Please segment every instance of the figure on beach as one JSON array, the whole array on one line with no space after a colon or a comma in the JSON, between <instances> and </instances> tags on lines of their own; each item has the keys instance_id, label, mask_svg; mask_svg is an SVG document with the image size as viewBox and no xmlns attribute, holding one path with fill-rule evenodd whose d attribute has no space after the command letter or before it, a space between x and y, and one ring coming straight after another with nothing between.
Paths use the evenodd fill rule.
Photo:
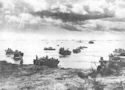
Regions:
<instances>
[{"instance_id":1,"label":"figure on beach","mask_svg":"<svg viewBox=\"0 0 125 90\"><path fill-rule=\"evenodd\" d=\"M21 67L23 64L23 58L20 62Z\"/></svg>"},{"instance_id":2,"label":"figure on beach","mask_svg":"<svg viewBox=\"0 0 125 90\"><path fill-rule=\"evenodd\" d=\"M35 66L36 65L37 65L38 60L38 56L36 54L36 60L35 58L33 62Z\"/></svg>"}]
</instances>

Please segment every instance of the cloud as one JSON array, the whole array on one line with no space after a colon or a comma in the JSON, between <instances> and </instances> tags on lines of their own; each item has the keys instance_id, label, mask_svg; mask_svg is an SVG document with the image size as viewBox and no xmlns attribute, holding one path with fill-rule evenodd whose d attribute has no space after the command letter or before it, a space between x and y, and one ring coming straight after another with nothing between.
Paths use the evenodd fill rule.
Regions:
<instances>
[{"instance_id":1,"label":"cloud","mask_svg":"<svg viewBox=\"0 0 125 90\"><path fill-rule=\"evenodd\" d=\"M120 23L120 21L124 22L125 14L124 15L125 9L125 1L123 0L0 0L0 24L1 26L5 26L9 24L16 27L25 27L23 28L30 26L29 29L32 25L32 29L34 27L40 26L44 23L45 24L49 23L53 25L57 25L68 30L73 31L79 31L83 29L81 28L88 28L100 30L107 30L116 28L116 26L119 27L117 30L118 31L119 28L122 29L124 30L123 23ZM108 18L107 20L103 18Z\"/></svg>"},{"instance_id":2,"label":"cloud","mask_svg":"<svg viewBox=\"0 0 125 90\"><path fill-rule=\"evenodd\" d=\"M0 9L4 6L2 5L4 4L0 3Z\"/></svg>"},{"instance_id":3,"label":"cloud","mask_svg":"<svg viewBox=\"0 0 125 90\"><path fill-rule=\"evenodd\" d=\"M114 27L116 28L110 28L112 31L123 32L125 31L125 28L120 28Z\"/></svg>"},{"instance_id":4,"label":"cloud","mask_svg":"<svg viewBox=\"0 0 125 90\"><path fill-rule=\"evenodd\" d=\"M75 25L69 24L62 24L59 26L69 31L83 31Z\"/></svg>"},{"instance_id":5,"label":"cloud","mask_svg":"<svg viewBox=\"0 0 125 90\"><path fill-rule=\"evenodd\" d=\"M36 11L47 10L49 6L47 2L44 0L23 0L23 1L31 6L32 6L33 10Z\"/></svg>"},{"instance_id":6,"label":"cloud","mask_svg":"<svg viewBox=\"0 0 125 90\"><path fill-rule=\"evenodd\" d=\"M40 16L41 18L46 17L50 17L54 19L60 19L64 22L75 22L84 21L90 19L97 19L104 18L113 17L113 14L107 13L109 14L105 13L99 13L95 14L97 13L85 14L85 15L74 13L69 13L57 12L43 11L41 12L36 12L34 15Z\"/></svg>"},{"instance_id":7,"label":"cloud","mask_svg":"<svg viewBox=\"0 0 125 90\"><path fill-rule=\"evenodd\" d=\"M111 31L117 31L122 32L120 31L125 31L125 26L124 28L125 24L125 23L120 21L115 22L113 21L112 21L108 20L110 21L101 19L99 20L88 20L86 24L84 24L84 27L89 28L94 31L104 31L111 32L109 31L113 32Z\"/></svg>"}]
</instances>

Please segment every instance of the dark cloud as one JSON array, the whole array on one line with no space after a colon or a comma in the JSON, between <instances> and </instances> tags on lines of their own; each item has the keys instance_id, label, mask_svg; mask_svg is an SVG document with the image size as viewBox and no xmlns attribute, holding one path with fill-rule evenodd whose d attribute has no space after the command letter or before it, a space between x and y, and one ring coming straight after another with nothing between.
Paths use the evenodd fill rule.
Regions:
<instances>
[{"instance_id":1,"label":"dark cloud","mask_svg":"<svg viewBox=\"0 0 125 90\"><path fill-rule=\"evenodd\" d=\"M110 30L120 32L124 32L125 30L125 29L121 28L110 28Z\"/></svg>"},{"instance_id":2,"label":"dark cloud","mask_svg":"<svg viewBox=\"0 0 125 90\"><path fill-rule=\"evenodd\" d=\"M72 31L82 31L75 26L75 25L63 24L59 26L61 26L61 27L67 30Z\"/></svg>"},{"instance_id":3,"label":"dark cloud","mask_svg":"<svg viewBox=\"0 0 125 90\"><path fill-rule=\"evenodd\" d=\"M42 11L40 12L36 12L32 14L37 15L41 17L41 18L46 17L50 17L54 19L59 19L63 21L64 22L76 22L83 21L91 19L95 19L106 18L112 17L115 15L113 14L108 13L108 10L107 12L105 11L107 13L100 14L102 13L99 13L95 14L97 13L86 14L84 15L76 13L71 12L71 13L60 12L58 11L59 12L46 11Z\"/></svg>"},{"instance_id":4,"label":"dark cloud","mask_svg":"<svg viewBox=\"0 0 125 90\"><path fill-rule=\"evenodd\" d=\"M125 18L106 18L104 19L103 20L103 21L107 21L116 22L125 22Z\"/></svg>"},{"instance_id":5,"label":"dark cloud","mask_svg":"<svg viewBox=\"0 0 125 90\"><path fill-rule=\"evenodd\" d=\"M4 7L3 6L2 2L1 4L0 2L0 8Z\"/></svg>"},{"instance_id":6,"label":"dark cloud","mask_svg":"<svg viewBox=\"0 0 125 90\"><path fill-rule=\"evenodd\" d=\"M100 24L96 24L95 30L100 31L104 31L105 29L105 27L104 26Z\"/></svg>"}]
</instances>

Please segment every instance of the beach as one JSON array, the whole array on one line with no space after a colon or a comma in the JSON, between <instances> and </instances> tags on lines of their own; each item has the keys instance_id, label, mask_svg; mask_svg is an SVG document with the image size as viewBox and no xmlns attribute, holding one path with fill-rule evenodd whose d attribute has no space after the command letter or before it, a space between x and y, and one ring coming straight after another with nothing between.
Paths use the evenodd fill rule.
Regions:
<instances>
[{"instance_id":1,"label":"beach","mask_svg":"<svg viewBox=\"0 0 125 90\"><path fill-rule=\"evenodd\" d=\"M125 90L125 28L125 0L0 0L0 90Z\"/></svg>"},{"instance_id":2,"label":"beach","mask_svg":"<svg viewBox=\"0 0 125 90\"><path fill-rule=\"evenodd\" d=\"M36 70L34 65L31 64L22 66L5 62L6 61L0 61L0 90L92 90L93 85L92 83L93 79L80 78L78 75L78 72L88 72L89 70L78 69L66 68L60 68L62 67L54 68L49 68L45 66L38 67L40 68ZM113 89L115 88L121 85L120 84L120 83L122 80L124 84L125 74L125 69L123 69L121 74L118 76L112 76L114 75L103 77L98 77L95 79L105 85L104 90L120 90L118 89ZM86 88L88 89L85 89Z\"/></svg>"}]
</instances>

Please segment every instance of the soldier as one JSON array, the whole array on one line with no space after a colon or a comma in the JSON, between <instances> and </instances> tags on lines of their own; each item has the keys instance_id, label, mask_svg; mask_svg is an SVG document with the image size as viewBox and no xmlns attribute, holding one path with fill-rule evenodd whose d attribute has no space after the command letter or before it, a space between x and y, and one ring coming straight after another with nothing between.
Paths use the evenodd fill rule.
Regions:
<instances>
[{"instance_id":1,"label":"soldier","mask_svg":"<svg viewBox=\"0 0 125 90\"><path fill-rule=\"evenodd\" d=\"M101 65L100 64L97 68L97 72L100 73L102 69Z\"/></svg>"},{"instance_id":2,"label":"soldier","mask_svg":"<svg viewBox=\"0 0 125 90\"><path fill-rule=\"evenodd\" d=\"M46 55L46 59L48 59L48 55Z\"/></svg>"},{"instance_id":3,"label":"soldier","mask_svg":"<svg viewBox=\"0 0 125 90\"><path fill-rule=\"evenodd\" d=\"M24 54L25 53L20 52L19 53L23 58Z\"/></svg>"},{"instance_id":4,"label":"soldier","mask_svg":"<svg viewBox=\"0 0 125 90\"><path fill-rule=\"evenodd\" d=\"M36 60L38 60L38 56L36 54Z\"/></svg>"},{"instance_id":5,"label":"soldier","mask_svg":"<svg viewBox=\"0 0 125 90\"><path fill-rule=\"evenodd\" d=\"M36 54L36 59L34 59L34 65L37 65L38 60L38 56Z\"/></svg>"},{"instance_id":6,"label":"soldier","mask_svg":"<svg viewBox=\"0 0 125 90\"><path fill-rule=\"evenodd\" d=\"M100 60L103 61L104 60L103 57L100 57Z\"/></svg>"},{"instance_id":7,"label":"soldier","mask_svg":"<svg viewBox=\"0 0 125 90\"><path fill-rule=\"evenodd\" d=\"M21 67L23 64L23 58L20 62Z\"/></svg>"}]
</instances>

